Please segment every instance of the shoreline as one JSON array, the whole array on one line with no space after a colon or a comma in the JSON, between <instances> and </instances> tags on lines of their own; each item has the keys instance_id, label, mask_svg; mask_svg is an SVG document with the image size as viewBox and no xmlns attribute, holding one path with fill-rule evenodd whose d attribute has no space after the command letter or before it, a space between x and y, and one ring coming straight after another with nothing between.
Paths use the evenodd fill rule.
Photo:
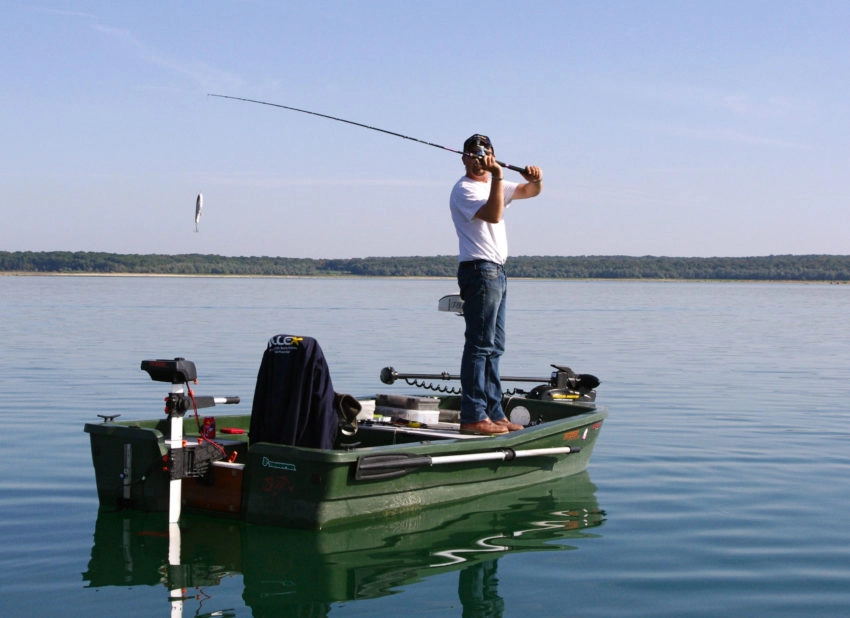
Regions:
<instances>
[{"instance_id":1,"label":"shoreline","mask_svg":"<svg viewBox=\"0 0 850 618\"><path fill-rule=\"evenodd\" d=\"M455 277L401 275L397 276L381 275L322 274L312 275L195 274L144 273L44 272L14 271L0 271L0 277L104 277L153 278L222 278L245 279L378 279L455 281ZM848 280L763 279L679 278L579 278L526 277L512 276L509 281L619 282L670 283L758 283L819 284L842 285L850 284Z\"/></svg>"},{"instance_id":2,"label":"shoreline","mask_svg":"<svg viewBox=\"0 0 850 618\"><path fill-rule=\"evenodd\" d=\"M85 252L0 252L0 273L9 276L116 276L227 277L286 278L290 277L437 278L455 279L457 271L457 255L317 259L313 258L241 257L195 254L162 255L112 254ZM780 255L745 257L684 258L653 256L513 256L505 267L510 279L668 281L753 281L850 282L850 255Z\"/></svg>"}]
</instances>

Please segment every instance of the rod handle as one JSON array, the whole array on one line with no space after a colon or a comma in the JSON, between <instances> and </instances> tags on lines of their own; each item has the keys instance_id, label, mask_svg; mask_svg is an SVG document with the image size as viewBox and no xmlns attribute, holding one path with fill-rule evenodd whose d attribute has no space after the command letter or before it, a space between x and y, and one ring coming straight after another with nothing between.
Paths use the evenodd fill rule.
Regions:
<instances>
[{"instance_id":1,"label":"rod handle","mask_svg":"<svg viewBox=\"0 0 850 618\"><path fill-rule=\"evenodd\" d=\"M522 168L512 165L504 163L500 161L497 161L498 164L503 167L519 173L523 173L527 172L527 168Z\"/></svg>"}]
</instances>

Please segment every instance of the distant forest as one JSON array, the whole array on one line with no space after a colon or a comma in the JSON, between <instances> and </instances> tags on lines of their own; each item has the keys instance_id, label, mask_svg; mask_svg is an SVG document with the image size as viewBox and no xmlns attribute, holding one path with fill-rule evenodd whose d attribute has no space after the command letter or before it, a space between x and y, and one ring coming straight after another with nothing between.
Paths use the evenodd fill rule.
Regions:
<instances>
[{"instance_id":1,"label":"distant forest","mask_svg":"<svg viewBox=\"0 0 850 618\"><path fill-rule=\"evenodd\" d=\"M316 259L273 257L237 257L197 254L119 254L92 252L0 252L0 273L45 274L102 274L248 276L351 276L376 277L455 277L457 267L456 256L384 257L337 259ZM850 255L772 255L760 257L697 257L615 256L518 256L509 259L505 269L511 277L559 279L737 280L850 282Z\"/></svg>"}]
</instances>

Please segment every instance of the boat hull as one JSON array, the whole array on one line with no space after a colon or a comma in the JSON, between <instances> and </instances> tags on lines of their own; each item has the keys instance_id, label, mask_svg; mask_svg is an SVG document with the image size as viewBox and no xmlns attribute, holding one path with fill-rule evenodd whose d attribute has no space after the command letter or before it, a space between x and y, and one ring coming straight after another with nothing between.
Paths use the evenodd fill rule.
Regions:
<instances>
[{"instance_id":1,"label":"boat hull","mask_svg":"<svg viewBox=\"0 0 850 618\"><path fill-rule=\"evenodd\" d=\"M505 410L520 409L537 423L517 432L490 437L471 437L449 430L434 432L417 428L366 423L336 449L317 449L259 442L248 447L246 434L225 434L229 438L216 440L236 462L216 462L203 477L183 479L183 509L244 520L254 524L319 529L437 507L574 475L585 470L607 412L593 406L512 398ZM169 491L168 452L165 421L112 422L85 425L90 436L99 500L105 509L126 506L147 511L168 511ZM358 475L358 463L381 456L391 462L386 474ZM251 417L241 415L215 417L219 427L235 431L247 429ZM183 420L190 450L197 434L194 417ZM544 449L538 456L514 457L530 449ZM501 457L469 462L465 456Z\"/></svg>"}]
</instances>

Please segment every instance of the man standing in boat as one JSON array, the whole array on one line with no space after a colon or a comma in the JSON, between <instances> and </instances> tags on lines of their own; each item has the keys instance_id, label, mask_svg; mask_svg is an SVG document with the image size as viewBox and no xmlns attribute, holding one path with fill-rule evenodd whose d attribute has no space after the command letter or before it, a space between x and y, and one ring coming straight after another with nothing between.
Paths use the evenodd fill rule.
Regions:
<instances>
[{"instance_id":1,"label":"man standing in boat","mask_svg":"<svg viewBox=\"0 0 850 618\"><path fill-rule=\"evenodd\" d=\"M499 434L524 428L507 420L501 404L502 393L499 369L500 358L505 348L506 279L504 265L508 255L504 213L511 201L537 196L542 191L542 172L539 167L529 166L521 173L526 182L520 184L505 180L503 167L496 161L492 144L487 136L476 134L464 141L462 160L467 172L453 187L450 198L450 208L459 242L459 266L457 275L466 326L461 369L462 400L460 422L462 431L490 434Z\"/></svg>"}]
</instances>

